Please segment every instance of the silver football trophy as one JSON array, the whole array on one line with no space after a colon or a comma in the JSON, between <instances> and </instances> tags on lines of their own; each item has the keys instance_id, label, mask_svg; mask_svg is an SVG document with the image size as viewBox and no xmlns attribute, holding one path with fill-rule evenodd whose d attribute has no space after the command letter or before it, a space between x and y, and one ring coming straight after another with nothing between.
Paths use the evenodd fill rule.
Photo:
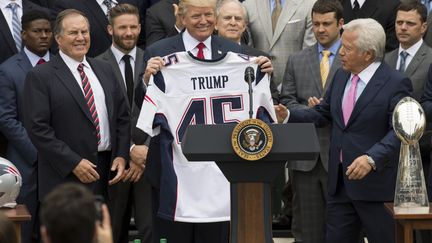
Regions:
<instances>
[{"instance_id":1,"label":"silver football trophy","mask_svg":"<svg viewBox=\"0 0 432 243\"><path fill-rule=\"evenodd\" d=\"M419 103L410 97L403 97L396 106L393 113L393 127L396 134L401 141L400 155L395 192L394 205L394 210L395 214L420 214L429 212L429 205L424 176L420 151L418 142L424 131L426 122L424 112Z\"/></svg>"}]
</instances>

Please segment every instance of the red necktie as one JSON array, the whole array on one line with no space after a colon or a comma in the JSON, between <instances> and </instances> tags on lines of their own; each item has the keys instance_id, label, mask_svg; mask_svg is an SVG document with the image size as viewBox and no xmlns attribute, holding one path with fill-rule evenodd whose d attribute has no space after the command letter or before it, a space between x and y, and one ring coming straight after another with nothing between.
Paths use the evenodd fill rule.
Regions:
<instances>
[{"instance_id":1,"label":"red necktie","mask_svg":"<svg viewBox=\"0 0 432 243\"><path fill-rule=\"evenodd\" d=\"M204 59L204 55L203 50L205 46L205 44L201 42L197 45L198 50L197 54L197 58L202 59Z\"/></svg>"},{"instance_id":2,"label":"red necktie","mask_svg":"<svg viewBox=\"0 0 432 243\"><path fill-rule=\"evenodd\" d=\"M80 75L84 92L86 102L90 112L96 131L97 140L98 144L99 145L101 141L100 133L99 120L93 93L90 83L87 76L84 71L83 66L85 66L81 63L80 63L77 69Z\"/></svg>"},{"instance_id":3,"label":"red necktie","mask_svg":"<svg viewBox=\"0 0 432 243\"><path fill-rule=\"evenodd\" d=\"M43 64L47 62L42 58L40 58L37 63L37 65Z\"/></svg>"}]
</instances>

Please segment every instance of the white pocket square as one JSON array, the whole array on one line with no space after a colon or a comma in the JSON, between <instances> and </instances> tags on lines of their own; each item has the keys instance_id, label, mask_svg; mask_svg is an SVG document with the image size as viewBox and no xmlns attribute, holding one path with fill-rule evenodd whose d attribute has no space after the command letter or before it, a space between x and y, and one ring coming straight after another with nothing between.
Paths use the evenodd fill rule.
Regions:
<instances>
[{"instance_id":1,"label":"white pocket square","mask_svg":"<svg viewBox=\"0 0 432 243\"><path fill-rule=\"evenodd\" d=\"M294 23L299 22L302 20L300 19L297 19L289 21L288 20L287 24L291 24Z\"/></svg>"}]
</instances>

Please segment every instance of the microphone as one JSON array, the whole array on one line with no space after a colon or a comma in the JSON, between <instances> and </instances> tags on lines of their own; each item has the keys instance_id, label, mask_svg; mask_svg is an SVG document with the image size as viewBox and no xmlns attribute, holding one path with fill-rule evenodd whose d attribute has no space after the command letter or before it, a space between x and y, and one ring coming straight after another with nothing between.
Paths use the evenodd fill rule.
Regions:
<instances>
[{"instance_id":1,"label":"microphone","mask_svg":"<svg viewBox=\"0 0 432 243\"><path fill-rule=\"evenodd\" d=\"M244 80L248 83L249 89L248 91L249 95L249 118L252 119L253 117L253 97L252 82L254 82L255 78L254 72L255 73L254 69L250 66L245 69Z\"/></svg>"}]
</instances>

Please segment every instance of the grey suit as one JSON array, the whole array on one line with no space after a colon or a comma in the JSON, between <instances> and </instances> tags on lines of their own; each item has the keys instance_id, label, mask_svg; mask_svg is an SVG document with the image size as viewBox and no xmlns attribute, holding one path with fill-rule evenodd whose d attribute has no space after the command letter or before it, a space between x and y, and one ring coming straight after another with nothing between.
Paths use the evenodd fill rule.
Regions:
<instances>
[{"instance_id":1,"label":"grey suit","mask_svg":"<svg viewBox=\"0 0 432 243\"><path fill-rule=\"evenodd\" d=\"M299 209L294 211L294 219L300 217L302 234L302 240L305 242L325 242L325 209L327 193L327 176L330 140L331 126L321 128L316 128L321 148L319 158L313 161L290 161L286 164L291 170L293 188L294 192L293 207ZM291 110L300 109L308 109L308 98L314 96L318 98L323 97L336 71L341 65L339 58L337 53L333 53L334 57L325 86L323 89L320 73L320 64L318 48L318 44L314 45L290 56L287 63L280 97L280 102Z\"/></svg>"},{"instance_id":2,"label":"grey suit","mask_svg":"<svg viewBox=\"0 0 432 243\"><path fill-rule=\"evenodd\" d=\"M150 185L142 176L139 181L135 183L125 182L120 182L110 187L110 193L115 196L110 198L109 206L110 206L113 228L113 232L114 242L118 243L123 242L128 242L128 232L131 215L131 210L133 206L135 223L142 242L151 242L151 194ZM127 91L122 73L113 53L110 47L103 53L96 58L110 64L118 81L126 100L128 100ZM135 60L134 77L134 89L140 88L139 82L142 82L141 75L144 71L144 65L143 61L144 51L138 48L137 49ZM131 126L131 133L135 126L140 112L140 109L134 101L132 105L126 102L130 112Z\"/></svg>"},{"instance_id":3,"label":"grey suit","mask_svg":"<svg viewBox=\"0 0 432 243\"><path fill-rule=\"evenodd\" d=\"M286 0L284 5L274 32L272 32L272 26L269 0L246 0L243 3L247 10L249 22L248 26L251 32L252 40L254 47L270 54L274 68L273 77L273 81L277 86L281 84L288 56L305 48L314 44L316 41L312 31L311 10L315 0Z\"/></svg>"},{"instance_id":4,"label":"grey suit","mask_svg":"<svg viewBox=\"0 0 432 243\"><path fill-rule=\"evenodd\" d=\"M413 96L416 100L420 100L421 95L423 94L425 82L426 82L429 67L432 62L432 49L424 42L419 49L406 69L405 74L411 79L413 87ZM390 52L385 55L385 62L393 68L397 68L398 53L399 49Z\"/></svg>"}]
</instances>

